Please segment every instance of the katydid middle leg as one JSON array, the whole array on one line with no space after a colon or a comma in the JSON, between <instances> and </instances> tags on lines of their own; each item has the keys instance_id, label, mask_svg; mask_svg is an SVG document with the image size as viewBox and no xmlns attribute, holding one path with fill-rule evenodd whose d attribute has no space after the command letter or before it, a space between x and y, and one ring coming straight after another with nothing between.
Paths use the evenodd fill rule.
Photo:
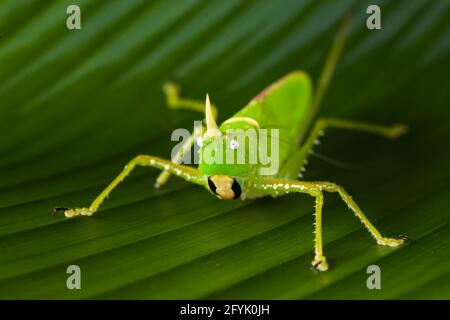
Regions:
<instances>
[{"instance_id":1,"label":"katydid middle leg","mask_svg":"<svg viewBox=\"0 0 450 320\"><path fill-rule=\"evenodd\" d=\"M163 91L166 97L166 103L169 108L174 109L182 109L200 112L203 113L205 106L205 102L200 100L185 98L180 96L180 86L172 82L166 82L163 86ZM216 119L217 116L217 106L211 105L212 111L213 109L213 114Z\"/></svg>"}]
</instances>

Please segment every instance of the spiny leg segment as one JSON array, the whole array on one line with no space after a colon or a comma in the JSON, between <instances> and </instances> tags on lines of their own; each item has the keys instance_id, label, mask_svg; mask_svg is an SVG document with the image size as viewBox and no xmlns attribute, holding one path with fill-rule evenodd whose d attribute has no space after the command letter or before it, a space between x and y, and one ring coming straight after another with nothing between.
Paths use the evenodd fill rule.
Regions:
<instances>
[{"instance_id":1,"label":"spiny leg segment","mask_svg":"<svg viewBox=\"0 0 450 320\"><path fill-rule=\"evenodd\" d=\"M328 270L328 264L323 253L322 224L323 191L328 192L336 192L347 205L366 228L379 245L394 247L402 245L406 239L404 236L396 238L392 238L384 237L369 220L347 192L342 187L330 182L316 182L294 181L279 179L264 179L260 182L255 184L254 188L267 195L276 196L293 192L309 194L315 198L315 240L314 251L315 255L312 264L317 270L324 271Z\"/></svg>"},{"instance_id":2,"label":"spiny leg segment","mask_svg":"<svg viewBox=\"0 0 450 320\"><path fill-rule=\"evenodd\" d=\"M323 197L324 199L322 191L317 191L315 197L315 214L314 212L315 220L315 229L314 231L315 237L314 241L315 245L314 259L312 263L313 267L321 271L326 271L329 267L325 257L323 254L322 226L322 217Z\"/></svg>"},{"instance_id":3,"label":"spiny leg segment","mask_svg":"<svg viewBox=\"0 0 450 320\"><path fill-rule=\"evenodd\" d=\"M403 124L397 124L390 126L384 126L363 122L332 118L320 118L315 123L307 138L304 143L296 152L286 164L282 170L280 176L290 179L295 179L297 174L299 179L303 179L303 172L309 156L313 151L314 146L319 143L319 139L324 134L326 129L331 128L344 130L365 132L378 135L387 138L394 139L402 135L408 131L408 127Z\"/></svg>"},{"instance_id":4,"label":"spiny leg segment","mask_svg":"<svg viewBox=\"0 0 450 320\"><path fill-rule=\"evenodd\" d=\"M190 182L201 185L205 185L205 180L203 175L197 170L191 167L180 165L157 157L146 155L139 155L131 160L120 173L97 197L88 208L77 208L73 209L61 208L55 208L54 211L63 211L66 217L74 217L80 215L90 216L95 213L103 202L109 195L113 189L127 177L136 166L140 166L151 167L166 171Z\"/></svg>"},{"instance_id":5,"label":"spiny leg segment","mask_svg":"<svg viewBox=\"0 0 450 320\"><path fill-rule=\"evenodd\" d=\"M344 130L357 131L370 133L382 136L387 138L394 139L406 133L408 129L404 124L397 124L390 126L384 126L363 122L340 119L328 118L320 118L316 122L304 144L302 146L299 151L301 160L303 159L301 166L310 154L314 146L314 145L318 143L320 136L322 136L327 128L332 128Z\"/></svg>"}]
</instances>

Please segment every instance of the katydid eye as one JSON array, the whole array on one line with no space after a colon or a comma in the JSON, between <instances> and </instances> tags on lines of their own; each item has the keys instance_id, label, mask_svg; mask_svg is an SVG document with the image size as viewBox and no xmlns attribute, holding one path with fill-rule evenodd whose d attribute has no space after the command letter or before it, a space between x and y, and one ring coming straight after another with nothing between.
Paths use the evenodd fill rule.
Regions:
<instances>
[{"instance_id":1,"label":"katydid eye","mask_svg":"<svg viewBox=\"0 0 450 320\"><path fill-rule=\"evenodd\" d=\"M210 190L215 194L216 194L216 189L217 189L215 184L213 184L215 183L211 181L209 177L208 179L208 185Z\"/></svg>"},{"instance_id":2,"label":"katydid eye","mask_svg":"<svg viewBox=\"0 0 450 320\"><path fill-rule=\"evenodd\" d=\"M232 190L234 194L234 198L232 199L236 199L240 198L242 190L241 192L241 189L240 184L234 179L232 186Z\"/></svg>"}]
</instances>

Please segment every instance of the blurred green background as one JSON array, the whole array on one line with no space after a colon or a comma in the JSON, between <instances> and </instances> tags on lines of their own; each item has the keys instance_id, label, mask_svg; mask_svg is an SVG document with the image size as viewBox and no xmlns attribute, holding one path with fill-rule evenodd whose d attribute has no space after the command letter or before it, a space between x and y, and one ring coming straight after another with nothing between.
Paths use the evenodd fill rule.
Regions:
<instances>
[{"instance_id":1,"label":"blurred green background","mask_svg":"<svg viewBox=\"0 0 450 320\"><path fill-rule=\"evenodd\" d=\"M249 0L206 1L38 0L1 0L0 13L0 298L47 298L58 299L95 298L204 298L331 299L450 298L450 86L450 0L349 1ZM330 130L316 151L346 164L344 168L312 158L305 178L309 180L329 180L343 185L382 232L388 235L407 234L414 240L400 249L378 247L343 203L334 195L326 194L324 212L324 249L332 269L320 274L310 270L313 241L313 202L310 197L293 195L273 200L221 202L204 190L173 178L161 191L152 188L157 171L140 168L114 192L101 211L91 218L69 219L49 214L54 206L86 206L134 155L145 153L168 158L174 143L169 140L173 128L192 128L193 120L202 118L201 114L167 110L161 88L166 79L177 79L186 97L203 98L206 90L219 107L219 117L222 121L245 105L261 89L293 69L305 69L316 81L343 14L352 11L352 22L346 46L319 115L347 118L385 124L400 122L410 124L411 133L395 142L368 135ZM66 7L72 3L81 6L82 30L69 31L66 27ZM372 3L381 6L382 31L366 29L366 7ZM82 290L66 289L66 267L72 264L80 265ZM367 267L372 264L380 265L382 290L367 290Z\"/></svg>"}]
</instances>

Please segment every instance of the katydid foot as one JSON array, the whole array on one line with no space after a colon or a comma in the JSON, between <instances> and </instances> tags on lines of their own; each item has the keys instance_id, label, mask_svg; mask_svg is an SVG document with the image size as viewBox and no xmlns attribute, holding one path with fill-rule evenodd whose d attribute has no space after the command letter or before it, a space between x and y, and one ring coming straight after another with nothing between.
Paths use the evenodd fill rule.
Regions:
<instances>
[{"instance_id":1,"label":"katydid foot","mask_svg":"<svg viewBox=\"0 0 450 320\"><path fill-rule=\"evenodd\" d=\"M89 208L76 208L72 209L59 207L53 209L53 214L61 212L68 218L72 218L80 215L85 216L91 216L93 215L95 211Z\"/></svg>"}]
</instances>

